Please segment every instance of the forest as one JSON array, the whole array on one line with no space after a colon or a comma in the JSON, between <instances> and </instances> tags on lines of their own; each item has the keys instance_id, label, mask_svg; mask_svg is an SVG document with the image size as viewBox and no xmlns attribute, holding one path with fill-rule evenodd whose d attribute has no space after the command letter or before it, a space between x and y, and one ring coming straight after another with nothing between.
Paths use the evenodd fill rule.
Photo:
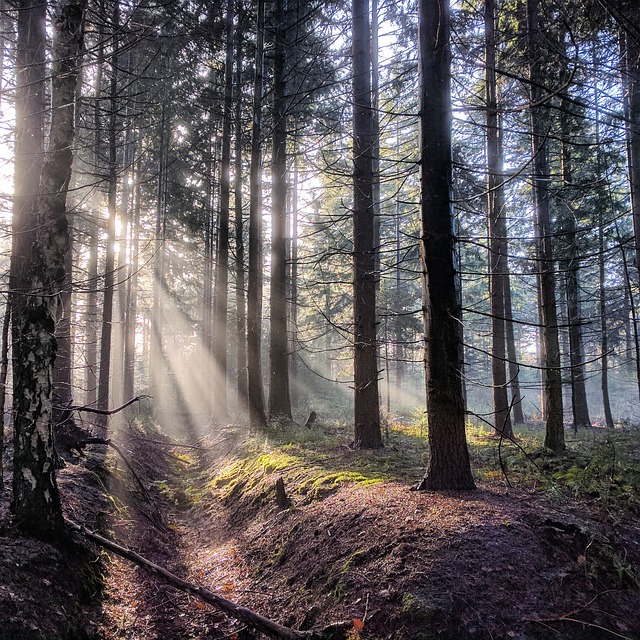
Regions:
<instances>
[{"instance_id":1,"label":"forest","mask_svg":"<svg viewBox=\"0 0 640 640\"><path fill-rule=\"evenodd\" d=\"M0 0L0 621L0 640L232 639L271 638L330 640L640 639L640 4L629 0Z\"/></svg>"}]
</instances>

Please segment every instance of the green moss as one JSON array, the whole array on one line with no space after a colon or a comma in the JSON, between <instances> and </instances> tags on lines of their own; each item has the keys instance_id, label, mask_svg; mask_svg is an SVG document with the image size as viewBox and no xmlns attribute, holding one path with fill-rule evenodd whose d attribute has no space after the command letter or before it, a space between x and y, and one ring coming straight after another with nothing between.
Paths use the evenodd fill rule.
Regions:
<instances>
[{"instance_id":1,"label":"green moss","mask_svg":"<svg viewBox=\"0 0 640 640\"><path fill-rule=\"evenodd\" d=\"M367 553L363 551L356 551L349 557L343 566L342 573L346 573L352 566L356 566L361 564L365 561Z\"/></svg>"},{"instance_id":2,"label":"green moss","mask_svg":"<svg viewBox=\"0 0 640 640\"><path fill-rule=\"evenodd\" d=\"M423 624L432 622L435 617L442 611L439 608L422 602L418 597L410 593L408 593L403 596L401 611L402 616L406 618L410 622Z\"/></svg>"},{"instance_id":3,"label":"green moss","mask_svg":"<svg viewBox=\"0 0 640 640\"><path fill-rule=\"evenodd\" d=\"M363 486L369 486L382 483L385 479L382 477L370 477L356 471L337 471L328 473L320 473L320 475L312 475L304 480L298 487L299 492L313 499L324 497L338 488L345 483L359 484Z\"/></svg>"}]
</instances>

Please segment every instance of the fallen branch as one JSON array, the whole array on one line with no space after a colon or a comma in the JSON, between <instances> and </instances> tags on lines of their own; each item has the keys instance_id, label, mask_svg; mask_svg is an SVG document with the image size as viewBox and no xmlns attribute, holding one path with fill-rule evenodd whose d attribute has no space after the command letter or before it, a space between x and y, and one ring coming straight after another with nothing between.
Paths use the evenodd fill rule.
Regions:
<instances>
[{"instance_id":1,"label":"fallen branch","mask_svg":"<svg viewBox=\"0 0 640 640\"><path fill-rule=\"evenodd\" d=\"M198 586L186 581L162 567L152 562L139 554L93 532L83 526L67 520L70 529L97 544L128 560L161 578L168 584L197 598L209 604L222 611L227 615L277 640L324 640L344 638L346 623L331 626L320 632L306 631L298 631L279 624L245 607L239 605L203 587Z\"/></svg>"},{"instance_id":2,"label":"fallen branch","mask_svg":"<svg viewBox=\"0 0 640 640\"><path fill-rule=\"evenodd\" d=\"M131 399L121 406L117 408L109 410L105 410L99 409L85 405L58 406L54 406L54 408L64 412L65 411L71 412L72 411L76 411L92 413L100 415L113 415L121 411L134 403L152 396L147 395L140 395Z\"/></svg>"}]
</instances>

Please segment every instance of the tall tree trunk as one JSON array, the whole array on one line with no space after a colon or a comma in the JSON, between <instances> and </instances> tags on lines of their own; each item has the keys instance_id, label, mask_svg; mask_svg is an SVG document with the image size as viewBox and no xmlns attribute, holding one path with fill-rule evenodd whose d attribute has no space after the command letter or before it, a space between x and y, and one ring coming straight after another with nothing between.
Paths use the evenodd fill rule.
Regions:
<instances>
[{"instance_id":1,"label":"tall tree trunk","mask_svg":"<svg viewBox=\"0 0 640 640\"><path fill-rule=\"evenodd\" d=\"M289 350L287 327L287 232L287 116L288 102L286 82L286 62L287 12L285 8L285 0L275 0L274 13L275 34L274 57L274 65L272 157L272 234L271 257L270 306L270 365L269 418L291 420L291 408L289 382Z\"/></svg>"},{"instance_id":2,"label":"tall tree trunk","mask_svg":"<svg viewBox=\"0 0 640 640\"><path fill-rule=\"evenodd\" d=\"M509 437L513 437L512 423L507 391L504 298L506 264L507 260L506 245L506 226L504 218L504 181L501 136L498 107L496 72L496 39L495 35L496 9L494 0L485 0L485 14L486 88L487 110L486 118L487 128L486 150L487 158L487 182L488 196L487 200L489 247L489 280L492 338L492 375L494 418L495 429L500 433Z\"/></svg>"},{"instance_id":3,"label":"tall tree trunk","mask_svg":"<svg viewBox=\"0 0 640 640\"><path fill-rule=\"evenodd\" d=\"M98 378L98 336L97 329L98 305L98 228L90 221L89 236L89 246L87 271L88 275L87 280L88 285L87 302L85 317L85 356L86 360L85 373L85 403L89 406L94 406L97 400Z\"/></svg>"},{"instance_id":4,"label":"tall tree trunk","mask_svg":"<svg viewBox=\"0 0 640 640\"><path fill-rule=\"evenodd\" d=\"M0 493L4 488L4 468L3 459L4 453L5 419L6 387L8 373L9 351L9 331L11 319L11 306L9 297L7 297L3 316L2 333L0 344ZM4 0L0 0L0 109L2 104L2 98L4 87L4 78L5 60L8 53L7 41L10 36L10 26L4 11L5 5Z\"/></svg>"},{"instance_id":5,"label":"tall tree trunk","mask_svg":"<svg viewBox=\"0 0 640 640\"><path fill-rule=\"evenodd\" d=\"M262 139L262 108L264 50L265 0L257 0L257 23L255 69L252 120L250 178L250 190L248 256L247 336L248 378L248 392L250 420L253 429L266 425L266 420L262 372L261 349L262 319L262 276L263 260L262 256L261 181L262 156L261 151Z\"/></svg>"},{"instance_id":6,"label":"tall tree trunk","mask_svg":"<svg viewBox=\"0 0 640 640\"><path fill-rule=\"evenodd\" d=\"M214 207L216 191L217 161L217 145L215 137L211 134L209 144L209 154L207 172L207 191L205 212L206 218L204 224L204 265L202 307L202 324L201 333L203 344L208 354L213 355L213 292L214 270L214 245L215 235L214 230L215 222ZM213 132L215 124L214 111L212 107L209 112L209 131ZM208 375L213 377L213 368Z\"/></svg>"},{"instance_id":7,"label":"tall tree trunk","mask_svg":"<svg viewBox=\"0 0 640 640\"><path fill-rule=\"evenodd\" d=\"M538 12L538 0L527 0L527 16L528 54L531 76L531 109L530 107L534 208L537 260L541 301L542 365L545 374L546 424L545 446L557 453L561 453L565 448L561 370L556 301L555 296L555 276L552 247L552 234L548 185L550 178L548 164L546 138L546 110L540 103L542 95L541 40Z\"/></svg>"},{"instance_id":8,"label":"tall tree trunk","mask_svg":"<svg viewBox=\"0 0 640 640\"><path fill-rule=\"evenodd\" d=\"M0 0L0 113L2 106L2 101L4 89L4 73L9 46L6 45L12 34L10 34L11 27L6 13L5 0Z\"/></svg>"},{"instance_id":9,"label":"tall tree trunk","mask_svg":"<svg viewBox=\"0 0 640 640\"><path fill-rule=\"evenodd\" d=\"M9 311L5 316L5 323L11 316L12 342L13 390L18 382L17 374L22 363L18 359L17 345L22 336L19 325L29 298L24 295L29 289L28 259L37 226L35 215L36 200L43 159L45 98L44 93L46 38L45 28L46 14L46 4L37 0L21 0L17 14L15 117L14 178L12 224L12 246L9 282L10 292L7 302ZM17 397L14 392L13 406L14 416L14 440L25 417L16 415ZM24 467L34 464L28 443L24 443L26 449ZM54 492L52 496L54 502L58 500L53 470L46 482L53 484ZM44 434L43 439L48 452L51 447L50 434ZM51 505L54 511L58 507Z\"/></svg>"},{"instance_id":10,"label":"tall tree trunk","mask_svg":"<svg viewBox=\"0 0 640 640\"><path fill-rule=\"evenodd\" d=\"M599 307L600 329L601 369L601 389L606 428L614 428L614 424L611 410L609 390L609 366L608 362L609 354L609 340L607 322L607 308L605 274L605 247L602 209L599 213L598 235L599 249L598 259L599 271Z\"/></svg>"},{"instance_id":11,"label":"tall tree trunk","mask_svg":"<svg viewBox=\"0 0 640 640\"><path fill-rule=\"evenodd\" d=\"M638 334L638 312L635 300L631 276L629 267L629 263L625 249L625 244L622 240L618 223L616 219L615 224L617 240L621 250L621 256L623 261L623 265L625 284L625 305L624 303L626 351L628 355L629 371L633 370L635 363L635 372L639 396L640 398L640 337Z\"/></svg>"},{"instance_id":12,"label":"tall tree trunk","mask_svg":"<svg viewBox=\"0 0 640 640\"><path fill-rule=\"evenodd\" d=\"M568 192L572 187L573 180L572 173L572 160L570 144L570 134L568 118L568 104L563 100L564 105L567 110L561 113L563 134L561 151L562 155L562 177L564 185L561 217L564 223L565 240L568 247L569 256L568 260L562 260L561 265L564 275L567 309L567 320L569 336L570 373L571 383L571 396L574 430L591 427L585 384L585 377L583 361L582 318L579 296L578 274L580 266L576 249L577 233L575 218L575 214L571 206L572 199Z\"/></svg>"},{"instance_id":13,"label":"tall tree trunk","mask_svg":"<svg viewBox=\"0 0 640 640\"><path fill-rule=\"evenodd\" d=\"M5 435L5 410L7 391L7 383L9 359L9 330L11 322L11 306L7 300L4 311L0 347L0 491L4 491L4 451L5 447L4 443Z\"/></svg>"},{"instance_id":14,"label":"tall tree trunk","mask_svg":"<svg viewBox=\"0 0 640 640\"><path fill-rule=\"evenodd\" d=\"M372 151L374 144L371 95L371 51L368 0L352 0L353 109L353 134L354 194L353 198L354 346L354 404L355 432L354 447L359 448L382 448L380 418L376 334L376 304L373 185L374 180Z\"/></svg>"},{"instance_id":15,"label":"tall tree trunk","mask_svg":"<svg viewBox=\"0 0 640 640\"><path fill-rule=\"evenodd\" d=\"M248 397L247 379L246 306L245 247L244 238L242 157L243 145L242 104L242 82L243 42L242 31L240 27L241 5L239 0L237 13L238 17L238 27L236 31L236 74L234 160L235 164L234 173L234 203L235 217L234 221L236 260L236 298L237 320L236 324L237 342L237 388L240 408L245 408Z\"/></svg>"},{"instance_id":16,"label":"tall tree trunk","mask_svg":"<svg viewBox=\"0 0 640 640\"><path fill-rule=\"evenodd\" d=\"M111 69L109 102L110 102L108 139L109 145L107 209L108 209L104 286L100 347L100 364L98 386L98 400L97 405L100 410L107 410L109 406L111 385L111 349L113 333L113 304L115 289L115 252L117 207L116 209L117 175L117 145L118 77L119 57L118 53L119 21L119 0L115 0L113 7L112 30L112 51L110 64ZM99 425L106 427L108 420L108 416L103 414L98 417Z\"/></svg>"},{"instance_id":17,"label":"tall tree trunk","mask_svg":"<svg viewBox=\"0 0 640 640\"><path fill-rule=\"evenodd\" d=\"M634 34L622 31L621 36L621 61L624 96L624 110L626 126L627 144L631 205L633 225L635 240L635 260L638 272L638 283L640 287L640 43ZM640 12L637 8L629 12L637 18Z\"/></svg>"},{"instance_id":18,"label":"tall tree trunk","mask_svg":"<svg viewBox=\"0 0 640 640\"><path fill-rule=\"evenodd\" d=\"M215 280L215 354L216 370L214 378L216 386L216 413L220 416L226 416L228 411L227 389L228 347L227 341L228 331L228 290L229 268L229 235L231 144L232 99L234 44L233 38L234 20L234 0L227 0L226 19L226 44L222 141L220 199L218 220L217 253Z\"/></svg>"},{"instance_id":19,"label":"tall tree trunk","mask_svg":"<svg viewBox=\"0 0 640 640\"><path fill-rule=\"evenodd\" d=\"M165 386L164 328L163 304L165 280L165 267L164 262L166 226L166 170L167 122L166 105L163 101L161 108L159 127L158 165L157 178L156 205L155 244L153 272L153 307L151 313L151 323L149 357L149 374L151 395L163 398ZM159 402L158 409L163 405Z\"/></svg>"},{"instance_id":20,"label":"tall tree trunk","mask_svg":"<svg viewBox=\"0 0 640 640\"><path fill-rule=\"evenodd\" d=\"M299 392L298 367L298 278L298 190L299 174L298 151L296 146L293 152L293 178L290 213L291 240L289 261L290 265L290 299L289 303L290 315L290 338L289 342L290 364L290 375L292 383L291 390L292 397L291 401L294 405L298 398Z\"/></svg>"},{"instance_id":21,"label":"tall tree trunk","mask_svg":"<svg viewBox=\"0 0 640 640\"><path fill-rule=\"evenodd\" d=\"M429 468L418 488L437 490L474 488L465 433L465 411L462 381L462 348L461 311L458 294L459 285L453 228L452 184L450 11L449 0L418 0L418 21L421 175L421 252L425 346L426 395L430 454Z\"/></svg>"},{"instance_id":22,"label":"tall tree trunk","mask_svg":"<svg viewBox=\"0 0 640 640\"><path fill-rule=\"evenodd\" d=\"M640 43L636 34L632 32L628 33L621 29L620 36L621 65L627 144L627 151L632 218L635 241L635 262L637 273L637 285L640 286ZM633 333L635 338L637 381L640 394L640 357L638 353L638 343L637 339L638 327L635 316L632 320L634 324ZM637 19L630 19L628 23L636 24L640 11L636 8L631 10L631 15Z\"/></svg>"},{"instance_id":23,"label":"tall tree trunk","mask_svg":"<svg viewBox=\"0 0 640 640\"><path fill-rule=\"evenodd\" d=\"M78 61L83 41L83 18L86 0L62 0L58 3L53 24L53 40L51 56L51 120L48 146L41 172L36 205L31 211L36 227L27 255L24 274L29 295L14 307L14 452L12 509L19 527L25 532L47 539L55 539L64 528L53 463L54 456L52 434L53 369L56 354L55 321L58 313L59 293L65 282L65 258L69 245L66 199L72 164L72 151L75 133L75 108ZM33 47L27 57L44 51L44 4L34 8L30 3L22 11L25 22L18 25L26 29L18 43ZM44 60L31 61L37 68ZM31 135L39 136L37 130L31 130Z\"/></svg>"},{"instance_id":24,"label":"tall tree trunk","mask_svg":"<svg viewBox=\"0 0 640 640\"><path fill-rule=\"evenodd\" d=\"M124 371L123 394L126 401L135 395L136 336L138 309L138 295L140 235L141 186L140 173L140 160L135 158L135 149L133 153L134 161L134 167L133 176L134 180L133 211L130 230L131 264L129 271L126 303L127 315L127 328L124 349Z\"/></svg>"},{"instance_id":25,"label":"tall tree trunk","mask_svg":"<svg viewBox=\"0 0 640 640\"><path fill-rule=\"evenodd\" d=\"M97 226L93 221L89 221L88 288L85 319L85 357L86 361L85 374L85 403L89 406L93 406L97 403L98 385L98 288L99 283L98 260L99 231ZM96 186L91 196L91 205L97 221L102 203L102 192L99 186L102 180L102 129L101 104L105 51L105 28L106 16L104 4L104 0L98 0L98 24L93 113L93 167Z\"/></svg>"},{"instance_id":26,"label":"tall tree trunk","mask_svg":"<svg viewBox=\"0 0 640 640\"><path fill-rule=\"evenodd\" d=\"M118 293L119 329L116 335L117 339L117 346L116 351L119 361L116 365L122 373L117 390L117 395L114 401L118 407L133 396L125 394L125 382L127 367L126 358L128 349L126 344L130 341L129 334L135 331L135 318L132 322L129 313L129 302L131 298L131 257L133 233L133 200L135 192L132 186L135 170L135 157L134 142L132 138L132 128L130 103L131 95L135 92L135 88L130 82L124 91L125 106L123 119L124 123L122 192L120 201L121 235L119 239L118 266L119 280ZM126 63L124 68L126 76L133 76L134 70L133 50L128 49L126 53Z\"/></svg>"},{"instance_id":27,"label":"tall tree trunk","mask_svg":"<svg viewBox=\"0 0 640 640\"><path fill-rule=\"evenodd\" d=\"M395 283L394 294L397 306L401 305L402 285L402 258L401 253L402 249L401 220L401 198L400 194L402 183L399 178L396 185L395 216ZM395 402L397 406L396 412L399 412L402 399L402 387L404 368L404 346L403 342L404 338L402 328L402 318L399 314L395 319L395 343L394 347L395 369ZM399 127L396 123L396 155L400 158L400 144Z\"/></svg>"},{"instance_id":28,"label":"tall tree trunk","mask_svg":"<svg viewBox=\"0 0 640 640\"><path fill-rule=\"evenodd\" d=\"M373 187L374 244L375 274L376 291L380 290L381 268L381 196L380 173L380 155L379 80L379 15L378 0L371 0L371 108L371 120L373 143L371 151L372 157Z\"/></svg>"}]
</instances>

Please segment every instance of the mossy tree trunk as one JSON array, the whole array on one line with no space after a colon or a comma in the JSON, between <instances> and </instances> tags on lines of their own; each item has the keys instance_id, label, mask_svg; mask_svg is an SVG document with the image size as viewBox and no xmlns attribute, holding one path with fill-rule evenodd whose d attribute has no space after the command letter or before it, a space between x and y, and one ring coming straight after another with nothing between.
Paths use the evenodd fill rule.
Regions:
<instances>
[{"instance_id":1,"label":"mossy tree trunk","mask_svg":"<svg viewBox=\"0 0 640 640\"><path fill-rule=\"evenodd\" d=\"M60 291L65 286L65 257L69 248L69 235L66 211L66 193L71 173L72 149L75 133L75 107L78 57L82 47L83 35L83 15L87 0L63 0L56 5L53 17L53 36L51 78L51 103L52 111L49 143L42 168L38 193L31 213L35 226L24 267L26 290L14 308L14 468L12 508L18 525L23 531L44 538L54 538L62 532L63 522L53 463L52 419L53 367L56 355L55 321L57 317ZM38 19L35 13L30 18Z\"/></svg>"}]
</instances>

